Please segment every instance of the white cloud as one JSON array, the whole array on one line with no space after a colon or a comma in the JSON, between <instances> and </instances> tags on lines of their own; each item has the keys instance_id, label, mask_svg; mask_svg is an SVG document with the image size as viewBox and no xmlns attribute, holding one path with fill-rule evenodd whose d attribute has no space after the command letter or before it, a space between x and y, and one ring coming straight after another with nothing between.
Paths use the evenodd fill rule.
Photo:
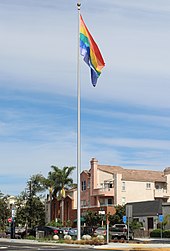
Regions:
<instances>
[{"instance_id":1,"label":"white cloud","mask_svg":"<svg viewBox=\"0 0 170 251\"><path fill-rule=\"evenodd\" d=\"M169 93L170 37L169 33L170 19L170 0L144 0L140 1L132 0L99 0L90 2L82 1L82 14L88 27L100 48L106 63L95 89L90 82L89 67L81 60L82 134L82 168L88 168L90 159L95 156L101 164L122 165L126 167L136 166L140 168L149 168L153 167L158 170L167 165L169 161L168 150L170 146L169 130L169 110L170 104ZM62 166L76 164L76 92L77 82L76 78L77 68L77 1L49 0L7 0L0 2L0 26L1 36L0 45L1 49L0 76L1 103L0 114L0 127L1 175L23 176L25 181L31 174L39 172L47 174L52 164ZM11 185L11 192L13 187L16 192L16 184ZM21 185L17 184L20 190ZM75 101L70 101L72 97Z\"/></svg>"}]
</instances>

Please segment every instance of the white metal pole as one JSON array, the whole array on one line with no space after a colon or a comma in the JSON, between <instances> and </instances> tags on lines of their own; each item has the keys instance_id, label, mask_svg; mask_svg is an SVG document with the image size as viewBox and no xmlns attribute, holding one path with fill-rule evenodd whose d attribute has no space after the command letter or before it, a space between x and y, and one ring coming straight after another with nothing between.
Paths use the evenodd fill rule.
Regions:
<instances>
[{"instance_id":1,"label":"white metal pole","mask_svg":"<svg viewBox=\"0 0 170 251\"><path fill-rule=\"evenodd\" d=\"M106 240L107 244L109 244L109 227L108 214L107 216L107 242Z\"/></svg>"},{"instance_id":2,"label":"white metal pole","mask_svg":"<svg viewBox=\"0 0 170 251\"><path fill-rule=\"evenodd\" d=\"M128 214L128 242L129 240L129 222L130 218L129 215L129 211Z\"/></svg>"},{"instance_id":3,"label":"white metal pole","mask_svg":"<svg viewBox=\"0 0 170 251\"><path fill-rule=\"evenodd\" d=\"M78 40L77 59L77 240L80 240L81 238L81 221L80 216L81 218L80 192L81 187L80 184L80 179L81 161L81 138L80 129L81 125L80 116L80 93L81 95L80 88L80 7L81 5L80 0L77 4L78 12Z\"/></svg>"}]
</instances>

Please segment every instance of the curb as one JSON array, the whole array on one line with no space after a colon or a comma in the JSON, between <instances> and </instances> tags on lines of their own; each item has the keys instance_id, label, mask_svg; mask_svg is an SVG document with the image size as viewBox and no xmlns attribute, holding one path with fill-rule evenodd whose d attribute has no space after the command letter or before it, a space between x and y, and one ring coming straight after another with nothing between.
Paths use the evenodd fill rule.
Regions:
<instances>
[{"instance_id":1,"label":"curb","mask_svg":"<svg viewBox=\"0 0 170 251\"><path fill-rule=\"evenodd\" d=\"M40 242L37 240L16 239L14 239L0 238L0 242L13 243L20 243L34 245L42 245L57 246L79 248L87 248L99 250L124 250L128 251L132 250L149 251L151 250L156 251L162 250L163 251L170 251L170 244L168 243L144 243L110 243L107 245L102 245L98 246L92 245L71 244L62 243L48 242Z\"/></svg>"}]
</instances>

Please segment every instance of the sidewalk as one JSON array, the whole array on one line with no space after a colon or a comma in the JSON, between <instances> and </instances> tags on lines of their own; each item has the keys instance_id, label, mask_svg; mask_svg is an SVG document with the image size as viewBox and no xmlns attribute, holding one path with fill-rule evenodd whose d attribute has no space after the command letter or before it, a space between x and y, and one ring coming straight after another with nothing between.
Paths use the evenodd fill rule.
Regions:
<instances>
[{"instance_id":1,"label":"sidewalk","mask_svg":"<svg viewBox=\"0 0 170 251\"><path fill-rule=\"evenodd\" d=\"M99 249L112 250L152 250L156 251L159 250L166 251L170 251L170 245L170 241L166 239L164 240L160 240L160 243L158 239L137 239L136 242L122 243L114 242L110 242L110 243L106 245L99 246L93 247L96 249L101 250ZM169 243L165 243L168 241ZM156 242L156 243L153 242L157 241Z\"/></svg>"},{"instance_id":2,"label":"sidewalk","mask_svg":"<svg viewBox=\"0 0 170 251\"><path fill-rule=\"evenodd\" d=\"M143 251L143 250L164 251L170 251L170 245L170 240L161 240L164 243L159 243L159 240L153 239L140 239L136 240L136 242L123 243L115 242L110 242L110 243L106 245L95 246L85 245L73 244L69 244L50 242L40 242L37 240L16 239L14 239L0 238L0 242L17 243L34 244L51 245L56 246L54 245L63 246L91 248L99 250L101 249L104 250L136 250L134 251L138 250ZM158 243L153 243L154 241L158 241ZM168 241L169 243L166 243L166 241Z\"/></svg>"}]
</instances>

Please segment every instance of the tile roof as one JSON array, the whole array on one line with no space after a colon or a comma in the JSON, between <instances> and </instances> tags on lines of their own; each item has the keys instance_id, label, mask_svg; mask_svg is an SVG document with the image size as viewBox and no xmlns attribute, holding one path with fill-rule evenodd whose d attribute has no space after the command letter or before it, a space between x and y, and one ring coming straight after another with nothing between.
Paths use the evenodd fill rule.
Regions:
<instances>
[{"instance_id":1,"label":"tile roof","mask_svg":"<svg viewBox=\"0 0 170 251\"><path fill-rule=\"evenodd\" d=\"M124 169L123 168L119 166L115 166L103 165L98 165L98 169L99 169L105 172L112 173L122 173Z\"/></svg>"},{"instance_id":2,"label":"tile roof","mask_svg":"<svg viewBox=\"0 0 170 251\"><path fill-rule=\"evenodd\" d=\"M90 174L89 170L83 170L82 173L84 172L85 173Z\"/></svg>"},{"instance_id":3,"label":"tile roof","mask_svg":"<svg viewBox=\"0 0 170 251\"><path fill-rule=\"evenodd\" d=\"M158 182L166 182L166 176L164 176L164 172L159 171L145 170L139 170L129 169L125 169L119 166L118 166L99 165L98 164L98 169L103 171L106 172L114 174L114 173L116 174L117 173L122 174L122 180L131 181L144 181L153 182L157 181Z\"/></svg>"},{"instance_id":4,"label":"tile roof","mask_svg":"<svg viewBox=\"0 0 170 251\"><path fill-rule=\"evenodd\" d=\"M156 182L154 181L161 182L166 182L166 177L165 177L163 172L158 171L144 170L138 170L124 169L124 171L122 175L122 179L126 180L135 181L135 180L138 181L145 181Z\"/></svg>"}]
</instances>

